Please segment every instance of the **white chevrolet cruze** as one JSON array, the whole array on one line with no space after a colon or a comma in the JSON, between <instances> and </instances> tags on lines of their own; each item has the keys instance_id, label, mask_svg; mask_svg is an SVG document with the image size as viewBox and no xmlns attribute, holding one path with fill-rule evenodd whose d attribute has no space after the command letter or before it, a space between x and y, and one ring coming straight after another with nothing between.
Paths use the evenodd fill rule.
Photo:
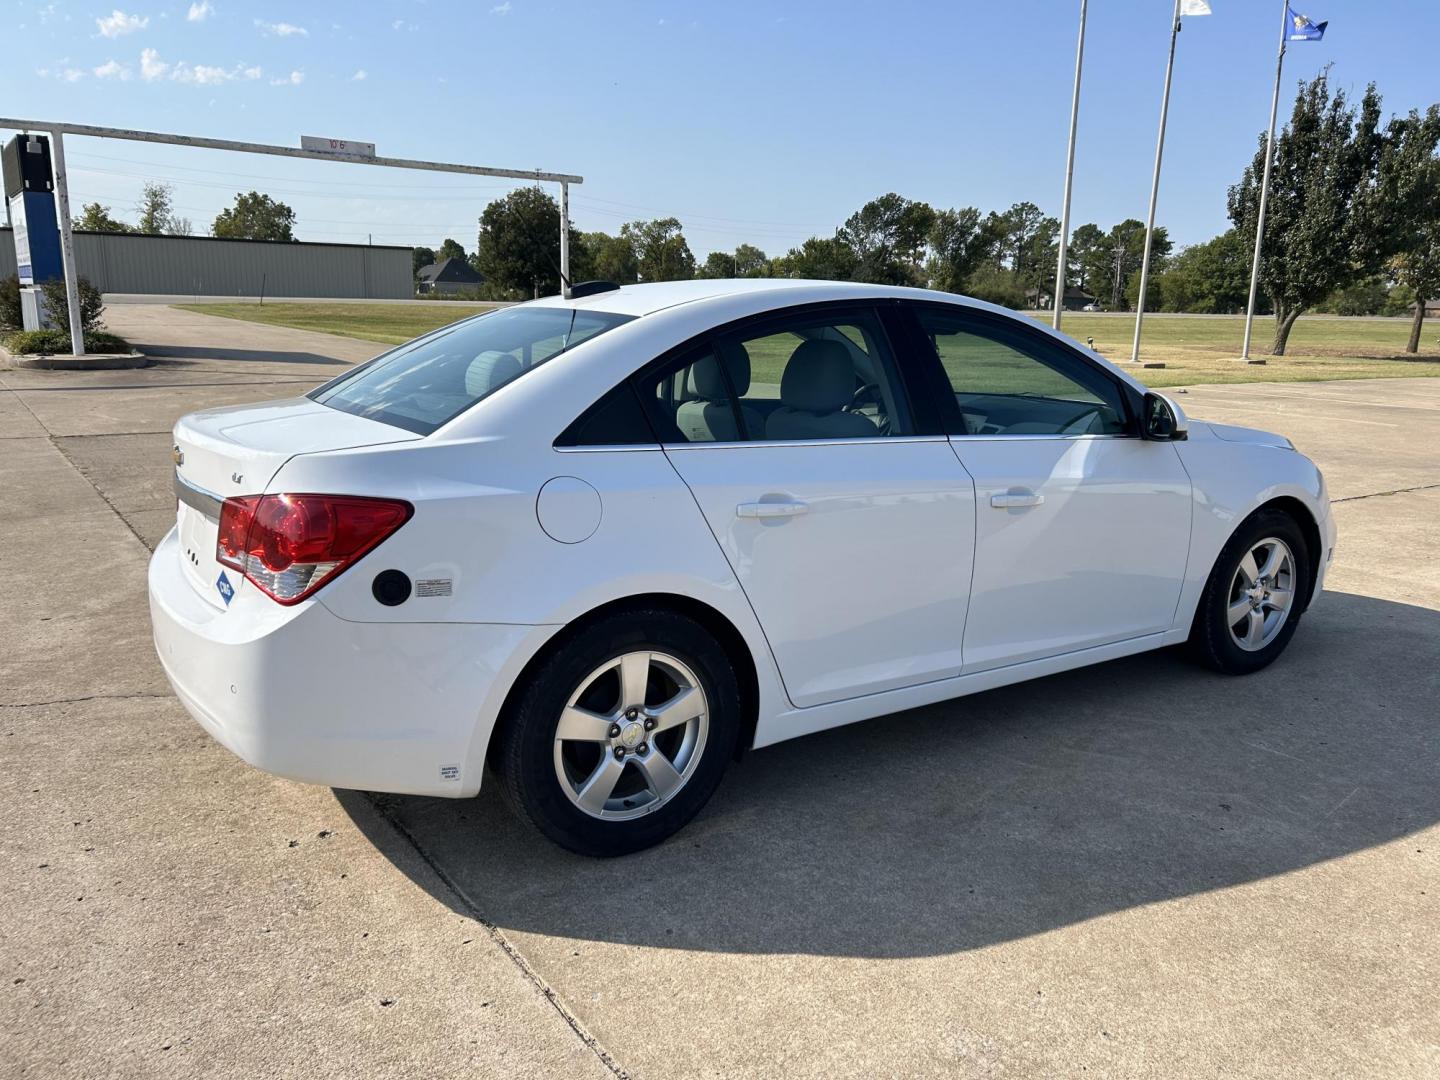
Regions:
<instances>
[{"instance_id":1,"label":"white chevrolet cruze","mask_svg":"<svg viewBox=\"0 0 1440 1080\"><path fill-rule=\"evenodd\" d=\"M1178 405L1044 326L987 304L932 292L855 284L695 281L619 288L601 285L467 319L384 354L297 399L189 414L174 427L178 523L155 550L148 577L156 647L176 694L207 731L249 763L282 776L351 789L473 797L489 764L516 810L554 841L581 853L617 855L660 842L698 813L736 753L846 723L1186 641L1199 659L1229 674L1255 672L1286 648L1330 561L1335 535L1322 474L1281 435L1186 420Z\"/></svg>"}]
</instances>

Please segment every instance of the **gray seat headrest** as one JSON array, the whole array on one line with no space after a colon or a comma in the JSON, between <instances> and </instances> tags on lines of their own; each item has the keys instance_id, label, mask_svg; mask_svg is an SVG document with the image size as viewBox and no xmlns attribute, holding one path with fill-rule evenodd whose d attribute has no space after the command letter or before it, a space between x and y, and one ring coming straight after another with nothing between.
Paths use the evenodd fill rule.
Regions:
<instances>
[{"instance_id":1,"label":"gray seat headrest","mask_svg":"<svg viewBox=\"0 0 1440 1080\"><path fill-rule=\"evenodd\" d=\"M523 371L520 359L509 353L489 350L479 354L467 367L465 375L466 393L473 397L480 397L518 377Z\"/></svg>"},{"instance_id":2,"label":"gray seat headrest","mask_svg":"<svg viewBox=\"0 0 1440 1080\"><path fill-rule=\"evenodd\" d=\"M851 401L855 390L855 372L850 356L844 345L834 340L806 340L794 350L783 372L780 395L783 405L809 413L826 414L838 411Z\"/></svg>"},{"instance_id":3,"label":"gray seat headrest","mask_svg":"<svg viewBox=\"0 0 1440 1080\"><path fill-rule=\"evenodd\" d=\"M728 394L719 364L713 354L696 361L693 367L694 390L699 398L709 401L721 401L727 398ZM747 351L743 345L734 344L722 347L723 361L737 397L742 397L748 393L751 379L751 362Z\"/></svg>"}]
</instances>

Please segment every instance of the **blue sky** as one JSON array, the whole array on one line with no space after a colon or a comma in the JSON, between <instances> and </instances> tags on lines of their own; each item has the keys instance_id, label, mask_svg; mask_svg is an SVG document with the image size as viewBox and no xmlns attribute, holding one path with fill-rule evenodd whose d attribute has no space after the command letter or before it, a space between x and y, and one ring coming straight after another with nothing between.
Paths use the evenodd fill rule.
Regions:
<instances>
[{"instance_id":1,"label":"blue sky","mask_svg":"<svg viewBox=\"0 0 1440 1080\"><path fill-rule=\"evenodd\" d=\"M891 189L940 207L970 205L996 210L1026 199L1059 216L1078 1L907 3L613 3L540 0L307 4L116 0L97 5L31 2L5 3L7 61L0 69L0 114L296 145L302 133L374 141L382 154L584 174L572 200L577 227L615 231L626 219L680 216L696 255L748 241L777 254L812 234L827 234L865 200ZM473 249L478 213L506 182L76 138L67 141L75 203L99 199L130 219L141 183L154 177L174 184L176 204L201 232L238 189L269 191L296 208L300 239L435 245L447 234ZM1187 19L1179 44L1158 219L1181 244L1202 240L1225 228L1225 187L1237 178L1268 118L1279 5L1268 0L1211 0L1214 16ZM1145 217L1171 6L1168 0L1092 0L1072 222ZM1433 20L1433 4L1420 0L1302 0L1300 11L1331 23L1325 41L1290 46L1284 93L1330 62L1335 84L1355 94L1375 80L1391 113L1440 99L1433 36L1416 30Z\"/></svg>"}]
</instances>

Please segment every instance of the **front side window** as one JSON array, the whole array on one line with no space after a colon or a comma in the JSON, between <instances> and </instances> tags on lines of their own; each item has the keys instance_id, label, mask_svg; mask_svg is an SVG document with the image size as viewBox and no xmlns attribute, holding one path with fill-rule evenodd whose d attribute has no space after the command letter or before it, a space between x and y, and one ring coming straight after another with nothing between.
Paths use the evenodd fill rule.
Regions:
<instances>
[{"instance_id":1,"label":"front side window","mask_svg":"<svg viewBox=\"0 0 1440 1080\"><path fill-rule=\"evenodd\" d=\"M879 321L868 310L819 314L812 313L769 321L754 329L721 334L644 382L639 388L667 442L794 441L865 438L913 434L914 427Z\"/></svg>"},{"instance_id":2,"label":"front side window","mask_svg":"<svg viewBox=\"0 0 1440 1080\"><path fill-rule=\"evenodd\" d=\"M921 328L935 350L960 410L965 435L1055 435L1124 434L1128 427L1120 390L1111 380L1068 355L1061 346L1021 328L925 308L917 313Z\"/></svg>"},{"instance_id":3,"label":"front side window","mask_svg":"<svg viewBox=\"0 0 1440 1080\"><path fill-rule=\"evenodd\" d=\"M489 312L392 352L312 392L312 399L335 409L397 426L424 435L432 432L502 386L547 361L604 332L631 320L631 316L561 307L522 306Z\"/></svg>"}]
</instances>

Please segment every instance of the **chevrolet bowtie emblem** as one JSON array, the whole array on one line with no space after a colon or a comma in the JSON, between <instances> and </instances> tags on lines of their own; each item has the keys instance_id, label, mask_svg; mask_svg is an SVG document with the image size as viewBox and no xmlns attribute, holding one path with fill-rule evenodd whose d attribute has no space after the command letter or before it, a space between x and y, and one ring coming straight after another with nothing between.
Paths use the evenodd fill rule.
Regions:
<instances>
[{"instance_id":1,"label":"chevrolet bowtie emblem","mask_svg":"<svg viewBox=\"0 0 1440 1080\"><path fill-rule=\"evenodd\" d=\"M172 446L172 460L177 467L183 465L185 457L184 453L178 445Z\"/></svg>"}]
</instances>

